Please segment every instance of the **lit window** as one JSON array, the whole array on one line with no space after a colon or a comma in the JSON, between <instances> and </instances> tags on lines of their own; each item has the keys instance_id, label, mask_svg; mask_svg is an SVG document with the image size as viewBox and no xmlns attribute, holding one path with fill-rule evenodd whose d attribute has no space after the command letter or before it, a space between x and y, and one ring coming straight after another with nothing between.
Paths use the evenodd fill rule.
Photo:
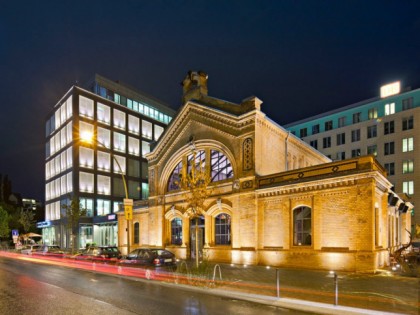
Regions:
<instances>
[{"instance_id":1,"label":"lit window","mask_svg":"<svg viewBox=\"0 0 420 315\"><path fill-rule=\"evenodd\" d=\"M101 199L97 199L97 214L98 216L102 216L110 214L111 204L112 203L108 200Z\"/></svg>"},{"instance_id":2,"label":"lit window","mask_svg":"<svg viewBox=\"0 0 420 315\"><path fill-rule=\"evenodd\" d=\"M404 181L403 184L403 193L405 193L409 195L413 195L414 193L414 181Z\"/></svg>"},{"instance_id":3,"label":"lit window","mask_svg":"<svg viewBox=\"0 0 420 315\"><path fill-rule=\"evenodd\" d=\"M125 175L126 171L126 158L122 156L116 155L114 155L113 172L116 173L120 173L118 174L124 173Z\"/></svg>"},{"instance_id":4,"label":"lit window","mask_svg":"<svg viewBox=\"0 0 420 315\"><path fill-rule=\"evenodd\" d=\"M142 121L142 136L149 139L152 139L152 128L153 124L150 122L143 120Z\"/></svg>"},{"instance_id":5,"label":"lit window","mask_svg":"<svg viewBox=\"0 0 420 315\"><path fill-rule=\"evenodd\" d=\"M94 152L92 149L80 146L79 149L79 164L81 167L92 168L93 168L94 160Z\"/></svg>"},{"instance_id":6,"label":"lit window","mask_svg":"<svg viewBox=\"0 0 420 315\"><path fill-rule=\"evenodd\" d=\"M128 118L128 131L131 133L135 134L139 134L140 126L140 119L131 115L129 115Z\"/></svg>"},{"instance_id":7,"label":"lit window","mask_svg":"<svg viewBox=\"0 0 420 315\"><path fill-rule=\"evenodd\" d=\"M146 141L142 141L142 157L143 157L148 153L150 152L150 143Z\"/></svg>"},{"instance_id":8,"label":"lit window","mask_svg":"<svg viewBox=\"0 0 420 315\"><path fill-rule=\"evenodd\" d=\"M385 105L385 115L390 115L395 113L395 103L390 103Z\"/></svg>"},{"instance_id":9,"label":"lit window","mask_svg":"<svg viewBox=\"0 0 420 315\"><path fill-rule=\"evenodd\" d=\"M111 181L110 177L101 175L97 175L97 193L99 194L106 195L110 195L111 189Z\"/></svg>"},{"instance_id":10,"label":"lit window","mask_svg":"<svg viewBox=\"0 0 420 315\"><path fill-rule=\"evenodd\" d=\"M222 213L215 217L215 244L218 245L230 245L231 243L231 216L225 213Z\"/></svg>"},{"instance_id":11,"label":"lit window","mask_svg":"<svg viewBox=\"0 0 420 315\"><path fill-rule=\"evenodd\" d=\"M137 139L130 137L128 137L128 153L134 155L139 156L140 152L140 141Z\"/></svg>"},{"instance_id":12,"label":"lit window","mask_svg":"<svg viewBox=\"0 0 420 315\"><path fill-rule=\"evenodd\" d=\"M411 138L404 138L402 141L402 152L408 152L413 151L414 147L414 144L413 137L409 137Z\"/></svg>"},{"instance_id":13,"label":"lit window","mask_svg":"<svg viewBox=\"0 0 420 315\"><path fill-rule=\"evenodd\" d=\"M94 111L93 100L92 100L80 95L79 98L79 112L80 116L86 117L89 118L93 118L94 115Z\"/></svg>"},{"instance_id":14,"label":"lit window","mask_svg":"<svg viewBox=\"0 0 420 315\"><path fill-rule=\"evenodd\" d=\"M164 128L158 125L154 125L154 140L157 141L160 137L164 130Z\"/></svg>"},{"instance_id":15,"label":"lit window","mask_svg":"<svg viewBox=\"0 0 420 315\"><path fill-rule=\"evenodd\" d=\"M87 192L91 193L93 192L94 182L94 175L89 173L81 172L79 172L79 190L82 192Z\"/></svg>"},{"instance_id":16,"label":"lit window","mask_svg":"<svg viewBox=\"0 0 420 315\"><path fill-rule=\"evenodd\" d=\"M126 126L126 114L120 110L114 109L113 112L113 126L119 129L125 130Z\"/></svg>"},{"instance_id":17,"label":"lit window","mask_svg":"<svg viewBox=\"0 0 420 315\"><path fill-rule=\"evenodd\" d=\"M126 139L125 135L117 132L113 132L114 148L114 150L122 152L126 152Z\"/></svg>"},{"instance_id":18,"label":"lit window","mask_svg":"<svg viewBox=\"0 0 420 315\"><path fill-rule=\"evenodd\" d=\"M87 134L93 135L94 133L94 125L81 121L79 123L79 137L82 138L82 135Z\"/></svg>"},{"instance_id":19,"label":"lit window","mask_svg":"<svg viewBox=\"0 0 420 315\"><path fill-rule=\"evenodd\" d=\"M145 183L142 183L141 188L142 198L143 200L148 199L149 195L149 184Z\"/></svg>"},{"instance_id":20,"label":"lit window","mask_svg":"<svg viewBox=\"0 0 420 315\"><path fill-rule=\"evenodd\" d=\"M376 119L378 116L377 108L372 108L368 110L368 119Z\"/></svg>"},{"instance_id":21,"label":"lit window","mask_svg":"<svg viewBox=\"0 0 420 315\"><path fill-rule=\"evenodd\" d=\"M414 161L412 160L404 160L403 163L403 174L412 173L413 173L414 169Z\"/></svg>"},{"instance_id":22,"label":"lit window","mask_svg":"<svg viewBox=\"0 0 420 315\"><path fill-rule=\"evenodd\" d=\"M97 119L98 121L109 125L110 123L110 107L106 105L99 103L97 103Z\"/></svg>"},{"instance_id":23,"label":"lit window","mask_svg":"<svg viewBox=\"0 0 420 315\"><path fill-rule=\"evenodd\" d=\"M294 235L293 240L293 245L298 246L308 246L312 245L312 228L311 223L312 219L311 214L311 208L302 206L304 207L299 207L293 210L293 231Z\"/></svg>"},{"instance_id":24,"label":"lit window","mask_svg":"<svg viewBox=\"0 0 420 315\"><path fill-rule=\"evenodd\" d=\"M106 148L110 148L111 144L110 143L110 130L99 127L97 129L97 140L98 146L105 146Z\"/></svg>"},{"instance_id":25,"label":"lit window","mask_svg":"<svg viewBox=\"0 0 420 315\"><path fill-rule=\"evenodd\" d=\"M82 209L86 209L86 216L91 217L93 216L93 199L87 198L80 198L80 205Z\"/></svg>"},{"instance_id":26,"label":"lit window","mask_svg":"<svg viewBox=\"0 0 420 315\"><path fill-rule=\"evenodd\" d=\"M110 162L110 154L106 152L103 152L98 150L97 153L97 169L103 171L109 172L111 167Z\"/></svg>"},{"instance_id":27,"label":"lit window","mask_svg":"<svg viewBox=\"0 0 420 315\"><path fill-rule=\"evenodd\" d=\"M182 221L180 218L176 218L171 221L171 244L174 245L182 245Z\"/></svg>"}]
</instances>

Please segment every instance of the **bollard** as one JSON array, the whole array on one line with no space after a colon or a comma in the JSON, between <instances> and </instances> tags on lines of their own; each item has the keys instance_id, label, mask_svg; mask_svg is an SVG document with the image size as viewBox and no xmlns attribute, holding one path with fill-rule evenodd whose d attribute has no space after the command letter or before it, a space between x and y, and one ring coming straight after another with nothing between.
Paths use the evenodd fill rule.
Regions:
<instances>
[{"instance_id":1,"label":"bollard","mask_svg":"<svg viewBox=\"0 0 420 315\"><path fill-rule=\"evenodd\" d=\"M334 271L332 271L328 272L334 276L335 295L334 305L337 306L338 304L338 277L336 272Z\"/></svg>"},{"instance_id":2,"label":"bollard","mask_svg":"<svg viewBox=\"0 0 420 315\"><path fill-rule=\"evenodd\" d=\"M277 298L280 298L280 287L279 274L279 270L280 269L276 268L276 279L277 287L276 285L277 289Z\"/></svg>"}]
</instances>

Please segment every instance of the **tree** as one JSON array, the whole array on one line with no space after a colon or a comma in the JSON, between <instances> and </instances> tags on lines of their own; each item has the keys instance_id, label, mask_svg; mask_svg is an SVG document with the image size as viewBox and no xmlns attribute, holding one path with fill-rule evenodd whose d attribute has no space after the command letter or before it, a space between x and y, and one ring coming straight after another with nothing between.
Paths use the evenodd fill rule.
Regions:
<instances>
[{"instance_id":1,"label":"tree","mask_svg":"<svg viewBox=\"0 0 420 315\"><path fill-rule=\"evenodd\" d=\"M9 227L9 215L5 209L0 205L0 238L6 238L9 236L11 231Z\"/></svg>"},{"instance_id":2,"label":"tree","mask_svg":"<svg viewBox=\"0 0 420 315\"><path fill-rule=\"evenodd\" d=\"M203 206L211 191L208 187L211 181L211 177L208 171L206 171L205 162L200 159L197 160L195 147L193 147L193 152L189 167L186 176L182 176L180 183L181 188L186 191L185 199L191 209L191 217L195 219L195 252L196 268L198 269L199 265L198 244L198 221L199 217L203 212Z\"/></svg>"},{"instance_id":3,"label":"tree","mask_svg":"<svg viewBox=\"0 0 420 315\"><path fill-rule=\"evenodd\" d=\"M32 210L27 210L21 209L20 214L18 221L22 226L25 233L28 233L31 228L34 224L35 222L34 218L34 214Z\"/></svg>"},{"instance_id":4,"label":"tree","mask_svg":"<svg viewBox=\"0 0 420 315\"><path fill-rule=\"evenodd\" d=\"M67 227L69 231L70 229L72 244L72 253L76 252L75 251L75 243L77 237L79 233L78 228L78 224L81 217L86 216L87 210L83 208L80 202L79 198L78 198L74 196L71 200L70 204L62 204L62 208L66 211L65 215L67 219Z\"/></svg>"}]
</instances>

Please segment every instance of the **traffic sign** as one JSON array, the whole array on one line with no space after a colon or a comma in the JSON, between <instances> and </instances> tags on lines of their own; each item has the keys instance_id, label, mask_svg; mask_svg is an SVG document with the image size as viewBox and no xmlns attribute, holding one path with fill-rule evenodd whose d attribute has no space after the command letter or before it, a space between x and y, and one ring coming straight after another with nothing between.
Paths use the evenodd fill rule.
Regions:
<instances>
[{"instance_id":1,"label":"traffic sign","mask_svg":"<svg viewBox=\"0 0 420 315\"><path fill-rule=\"evenodd\" d=\"M125 216L126 220L132 220L133 216L133 199L124 199L124 208Z\"/></svg>"}]
</instances>

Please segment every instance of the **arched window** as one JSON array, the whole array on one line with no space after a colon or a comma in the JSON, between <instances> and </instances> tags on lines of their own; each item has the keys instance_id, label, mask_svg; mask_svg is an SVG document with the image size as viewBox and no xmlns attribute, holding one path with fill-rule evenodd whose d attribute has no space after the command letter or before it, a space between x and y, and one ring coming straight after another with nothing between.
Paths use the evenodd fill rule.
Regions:
<instances>
[{"instance_id":1,"label":"arched window","mask_svg":"<svg viewBox=\"0 0 420 315\"><path fill-rule=\"evenodd\" d=\"M294 233L293 244L296 246L308 246L312 245L312 230L311 219L312 221L311 212L311 208L303 206L297 208L293 210L293 229Z\"/></svg>"},{"instance_id":2,"label":"arched window","mask_svg":"<svg viewBox=\"0 0 420 315\"><path fill-rule=\"evenodd\" d=\"M230 245L231 243L231 216L225 213L222 213L215 217L215 241L216 245Z\"/></svg>"},{"instance_id":3,"label":"arched window","mask_svg":"<svg viewBox=\"0 0 420 315\"><path fill-rule=\"evenodd\" d=\"M168 184L168 191L172 191L180 189L180 182L182 174L182 161L178 163L178 164L173 171L170 177Z\"/></svg>"},{"instance_id":4,"label":"arched window","mask_svg":"<svg viewBox=\"0 0 420 315\"><path fill-rule=\"evenodd\" d=\"M180 218L176 218L171 221L171 244L174 245L182 245L182 221Z\"/></svg>"},{"instance_id":5,"label":"arched window","mask_svg":"<svg viewBox=\"0 0 420 315\"><path fill-rule=\"evenodd\" d=\"M135 222L137 223L134 223L134 238L133 243L135 244L139 244L140 232L139 222Z\"/></svg>"},{"instance_id":6,"label":"arched window","mask_svg":"<svg viewBox=\"0 0 420 315\"><path fill-rule=\"evenodd\" d=\"M212 182L219 181L231 178L233 178L233 170L230 162L228 158L222 153L216 150L211 150L211 180Z\"/></svg>"},{"instance_id":7,"label":"arched window","mask_svg":"<svg viewBox=\"0 0 420 315\"><path fill-rule=\"evenodd\" d=\"M195 161L192 161L194 157L194 155L192 154L188 155L188 171L187 169L188 174L190 174L192 169L192 165L196 166L195 167L195 169L200 169L200 168L204 170L205 169L206 161L205 151L201 150L195 153Z\"/></svg>"}]
</instances>

